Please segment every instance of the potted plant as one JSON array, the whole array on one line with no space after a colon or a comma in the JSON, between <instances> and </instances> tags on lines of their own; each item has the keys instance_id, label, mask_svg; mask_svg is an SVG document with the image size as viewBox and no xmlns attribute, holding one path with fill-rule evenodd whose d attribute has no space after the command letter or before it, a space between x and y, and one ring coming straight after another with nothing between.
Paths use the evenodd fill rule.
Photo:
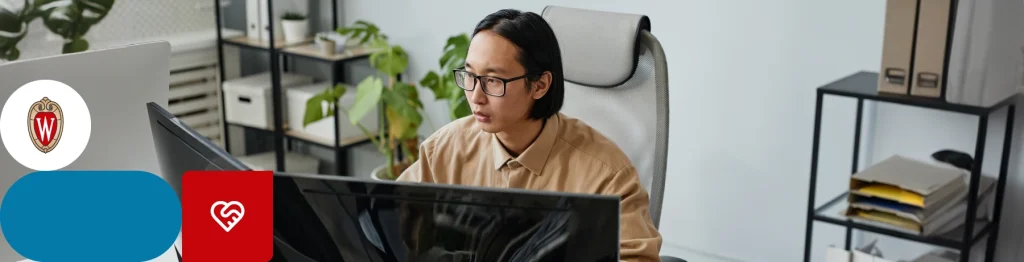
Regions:
<instances>
[{"instance_id":1,"label":"potted plant","mask_svg":"<svg viewBox=\"0 0 1024 262\"><path fill-rule=\"evenodd\" d=\"M428 116L422 112L423 106L414 84L397 81L397 75L404 71L408 63L408 56L401 46L388 44L387 35L381 34L377 25L364 21L357 21L354 26L338 29L338 33L352 39L357 39L359 44L369 43L371 65L388 78L384 79L377 76L369 76L357 85L355 102L351 108L339 107L336 102L346 93L346 88L339 84L308 100L305 115L304 124L308 124L333 115L334 108L338 106L338 111L348 116L349 121L364 132L383 155L388 158L388 163L375 169L371 175L374 179L389 180L395 179L410 165L417 160L419 140L417 132L424 119ZM435 100L448 100L450 120L454 120L472 114L462 89L456 85L452 70L461 67L465 62L470 40L466 34L460 34L449 38L440 59L441 72L430 72L418 82L429 89L435 94ZM358 123L372 108L384 104L387 129L380 129L377 135L371 133L370 129Z\"/></svg>"},{"instance_id":2,"label":"potted plant","mask_svg":"<svg viewBox=\"0 0 1024 262\"><path fill-rule=\"evenodd\" d=\"M282 28L284 35L285 43L292 43L301 42L305 40L308 33L308 24L306 16L302 14L294 12L286 12L282 17Z\"/></svg>"},{"instance_id":3,"label":"potted plant","mask_svg":"<svg viewBox=\"0 0 1024 262\"><path fill-rule=\"evenodd\" d=\"M352 39L359 39L359 45L368 44L370 64L381 74L367 77L356 86L355 103L349 108L340 107L337 102L348 90L342 85L337 85L307 100L304 125L332 116L335 108L341 113L346 115L351 123L359 128L388 160L386 164L374 170L372 177L376 179L389 180L395 179L418 158L418 129L423 120L422 107L415 84L398 81L398 75L404 71L408 64L408 55L401 46L388 44L387 36L383 35L375 25L364 21L358 21L351 27L337 29L339 34L344 35ZM376 134L372 133L370 128L361 125L359 121L374 108L384 105L385 120L388 127L378 129Z\"/></svg>"},{"instance_id":4,"label":"potted plant","mask_svg":"<svg viewBox=\"0 0 1024 262\"><path fill-rule=\"evenodd\" d=\"M318 33L317 32L315 42L323 52L328 48L333 48L333 54L343 52L346 47L348 40L346 37L334 31L328 32L322 32Z\"/></svg>"},{"instance_id":5,"label":"potted plant","mask_svg":"<svg viewBox=\"0 0 1024 262\"><path fill-rule=\"evenodd\" d=\"M448 38L441 57L439 60L440 72L429 71L420 81L420 85L429 88L434 94L436 100L446 100L449 107L449 116L450 120L455 120L470 115L472 112L470 108L463 89L456 85L454 77L453 70L464 66L469 47L470 39L467 34L463 33Z\"/></svg>"},{"instance_id":6,"label":"potted plant","mask_svg":"<svg viewBox=\"0 0 1024 262\"><path fill-rule=\"evenodd\" d=\"M6 5L0 4L0 60L14 61L20 57L20 52L16 46L20 40L26 36L30 24L37 18L41 19L43 24L48 30L64 39L62 50L63 54L81 52L89 49L89 43L84 38L88 31L103 20L114 6L115 0L82 0L72 1L50 0L35 0L31 2L27 0L14 0Z\"/></svg>"},{"instance_id":7,"label":"potted plant","mask_svg":"<svg viewBox=\"0 0 1024 262\"><path fill-rule=\"evenodd\" d=\"M323 35L319 35L316 42L320 49L322 54L326 56L333 56L335 53L336 43L328 37Z\"/></svg>"}]
</instances>

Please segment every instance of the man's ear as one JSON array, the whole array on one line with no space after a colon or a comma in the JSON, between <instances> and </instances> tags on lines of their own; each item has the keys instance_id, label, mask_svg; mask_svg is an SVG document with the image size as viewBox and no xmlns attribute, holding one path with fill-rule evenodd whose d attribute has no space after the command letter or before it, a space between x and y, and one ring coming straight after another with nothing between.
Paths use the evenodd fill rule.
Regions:
<instances>
[{"instance_id":1,"label":"man's ear","mask_svg":"<svg viewBox=\"0 0 1024 262\"><path fill-rule=\"evenodd\" d=\"M533 82L533 88L531 94L532 98L539 99L543 97L550 89L552 81L552 76L549 71L545 71L545 72L541 74L538 80Z\"/></svg>"}]
</instances>

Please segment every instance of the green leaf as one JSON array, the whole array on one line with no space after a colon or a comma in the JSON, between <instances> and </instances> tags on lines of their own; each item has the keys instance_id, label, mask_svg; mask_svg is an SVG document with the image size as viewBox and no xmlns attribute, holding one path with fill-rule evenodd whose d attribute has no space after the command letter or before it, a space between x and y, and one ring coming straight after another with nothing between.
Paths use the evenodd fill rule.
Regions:
<instances>
[{"instance_id":1,"label":"green leaf","mask_svg":"<svg viewBox=\"0 0 1024 262\"><path fill-rule=\"evenodd\" d=\"M455 120L469 115L473 113L472 112L470 107L468 101L465 96L459 96L458 98L451 100L449 106L451 109L452 117L451 115L451 120Z\"/></svg>"},{"instance_id":2,"label":"green leaf","mask_svg":"<svg viewBox=\"0 0 1024 262\"><path fill-rule=\"evenodd\" d=\"M404 71L408 64L408 55L402 47L397 45L395 46L387 46L371 54L370 59L371 65L379 71L390 76L396 76ZM384 40L380 40L382 43Z\"/></svg>"},{"instance_id":3,"label":"green leaf","mask_svg":"<svg viewBox=\"0 0 1024 262\"><path fill-rule=\"evenodd\" d=\"M390 135L402 138L410 138L406 136L411 132L415 133L419 126L423 122L423 118L419 110L423 107L422 103L419 99L415 86L405 83L400 82L395 84L392 89L384 90L383 99L387 107L387 112L390 130Z\"/></svg>"},{"instance_id":4,"label":"green leaf","mask_svg":"<svg viewBox=\"0 0 1024 262\"><path fill-rule=\"evenodd\" d=\"M23 17L21 10L9 10L0 5L0 32L3 32L11 34L17 33L22 31L22 25L26 22ZM0 39L5 39L2 35Z\"/></svg>"},{"instance_id":5,"label":"green leaf","mask_svg":"<svg viewBox=\"0 0 1024 262\"><path fill-rule=\"evenodd\" d=\"M348 88L347 86L339 83L334 86L333 91L333 96L331 97L335 98L331 101L336 101L343 97L346 92L347 92Z\"/></svg>"},{"instance_id":6,"label":"green leaf","mask_svg":"<svg viewBox=\"0 0 1024 262\"><path fill-rule=\"evenodd\" d=\"M345 27L343 28L339 28L335 31L338 33L342 35L348 35L357 30L359 29L353 28Z\"/></svg>"},{"instance_id":7,"label":"green leaf","mask_svg":"<svg viewBox=\"0 0 1024 262\"><path fill-rule=\"evenodd\" d=\"M350 122L354 125L358 123L364 116L377 106L381 99L382 94L385 89L381 79L376 77L371 76L360 82L357 86L357 91L354 104L352 106L349 110L348 115Z\"/></svg>"},{"instance_id":8,"label":"green leaf","mask_svg":"<svg viewBox=\"0 0 1024 262\"><path fill-rule=\"evenodd\" d=\"M448 98L450 93L444 89L443 81L441 77L435 72L431 71L420 81L420 85L426 87L432 91L435 96L435 100L439 100Z\"/></svg>"},{"instance_id":9,"label":"green leaf","mask_svg":"<svg viewBox=\"0 0 1024 262\"><path fill-rule=\"evenodd\" d=\"M83 13L82 19L79 24L83 26L82 30L77 32L84 36L88 29L90 27L98 23L107 16L114 4L115 0L77 0L76 3L79 4L82 10L89 14Z\"/></svg>"},{"instance_id":10,"label":"green leaf","mask_svg":"<svg viewBox=\"0 0 1024 262\"><path fill-rule=\"evenodd\" d=\"M402 140L416 138L417 136L419 124L417 123L418 124L413 124L409 126L403 131L399 137L399 139L404 139Z\"/></svg>"},{"instance_id":11,"label":"green leaf","mask_svg":"<svg viewBox=\"0 0 1024 262\"><path fill-rule=\"evenodd\" d=\"M98 23L107 16L114 4L115 0L74 0L70 1L58 0L35 0L34 6L38 8L37 12L34 12L33 16L38 15L43 19L43 24L52 32L62 37L67 40L79 39L85 36L89 29Z\"/></svg>"},{"instance_id":12,"label":"green leaf","mask_svg":"<svg viewBox=\"0 0 1024 262\"><path fill-rule=\"evenodd\" d=\"M444 91L448 93L448 99L452 99L465 98L465 93L466 91L456 85L454 79L450 78L444 82Z\"/></svg>"},{"instance_id":13,"label":"green leaf","mask_svg":"<svg viewBox=\"0 0 1024 262\"><path fill-rule=\"evenodd\" d=\"M70 4L72 5L49 5L53 7L40 10L44 12L43 19L43 24L53 33L67 39L73 39L75 35L73 31L75 22L81 20L82 11L78 7L78 5ZM45 1L37 1L37 5L40 2L53 2L53 0Z\"/></svg>"},{"instance_id":14,"label":"green leaf","mask_svg":"<svg viewBox=\"0 0 1024 262\"><path fill-rule=\"evenodd\" d=\"M20 55L20 51L17 47L18 43L24 38L28 31L27 21L30 21L25 10L7 10L0 7L0 60L6 60L10 61L17 60ZM29 3L25 0L24 6L29 7Z\"/></svg>"},{"instance_id":15,"label":"green leaf","mask_svg":"<svg viewBox=\"0 0 1024 262\"><path fill-rule=\"evenodd\" d=\"M450 70L464 66L466 57L467 56L470 40L466 34L460 34L449 38L444 49L444 51L440 60L440 66L444 69Z\"/></svg>"},{"instance_id":16,"label":"green leaf","mask_svg":"<svg viewBox=\"0 0 1024 262\"><path fill-rule=\"evenodd\" d=\"M354 22L353 26L340 28L336 30L339 34L347 36L352 39L360 39L359 44L364 44L372 40L380 38L380 32L379 28L375 25L366 21L361 20Z\"/></svg>"},{"instance_id":17,"label":"green leaf","mask_svg":"<svg viewBox=\"0 0 1024 262\"><path fill-rule=\"evenodd\" d=\"M13 48L8 50L6 54L0 53L0 59L4 59L10 61L17 60L20 56L20 52L17 48Z\"/></svg>"},{"instance_id":18,"label":"green leaf","mask_svg":"<svg viewBox=\"0 0 1024 262\"><path fill-rule=\"evenodd\" d=\"M417 108L423 108L422 102L419 98L418 91L415 86L404 82L397 82L393 88L394 93L407 100L409 103Z\"/></svg>"},{"instance_id":19,"label":"green leaf","mask_svg":"<svg viewBox=\"0 0 1024 262\"><path fill-rule=\"evenodd\" d=\"M304 115L303 124L303 128L309 124L320 120L325 118L323 110L323 102L326 101L323 93L315 95L306 102L306 109Z\"/></svg>"},{"instance_id":20,"label":"green leaf","mask_svg":"<svg viewBox=\"0 0 1024 262\"><path fill-rule=\"evenodd\" d=\"M303 122L303 126L307 126L309 124L320 120L324 118L334 116L334 111L337 106L337 101L347 92L347 86L340 84L338 84L333 87L327 87L324 91L317 94L310 98L306 103L306 107ZM324 109L326 103L326 114Z\"/></svg>"},{"instance_id":21,"label":"green leaf","mask_svg":"<svg viewBox=\"0 0 1024 262\"><path fill-rule=\"evenodd\" d=\"M72 40L72 42L64 44L62 51L65 54L80 52L88 50L89 46L88 42L84 39L81 38Z\"/></svg>"},{"instance_id":22,"label":"green leaf","mask_svg":"<svg viewBox=\"0 0 1024 262\"><path fill-rule=\"evenodd\" d=\"M401 111L391 107L389 107L386 111L389 126L388 133L391 137L398 139L407 139L415 137L417 131L422 119L420 118L415 119L407 118Z\"/></svg>"}]
</instances>

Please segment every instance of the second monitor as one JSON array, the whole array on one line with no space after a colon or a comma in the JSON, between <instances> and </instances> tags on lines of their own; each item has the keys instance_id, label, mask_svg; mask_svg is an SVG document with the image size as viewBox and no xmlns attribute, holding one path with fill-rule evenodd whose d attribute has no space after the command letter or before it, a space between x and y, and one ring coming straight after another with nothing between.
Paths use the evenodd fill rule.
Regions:
<instances>
[{"instance_id":1,"label":"second monitor","mask_svg":"<svg viewBox=\"0 0 1024 262\"><path fill-rule=\"evenodd\" d=\"M276 173L274 180L274 261L603 261L619 261L619 198L614 196L591 195L432 184L374 181L326 175ZM163 174L180 194L180 180L184 172L191 170L248 170L240 162L183 124L159 105L150 103L148 107Z\"/></svg>"}]
</instances>

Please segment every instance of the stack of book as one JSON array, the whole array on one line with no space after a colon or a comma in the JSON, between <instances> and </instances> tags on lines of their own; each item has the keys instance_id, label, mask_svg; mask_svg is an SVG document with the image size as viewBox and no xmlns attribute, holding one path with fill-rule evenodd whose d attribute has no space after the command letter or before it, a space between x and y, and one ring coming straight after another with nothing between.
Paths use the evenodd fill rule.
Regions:
<instances>
[{"instance_id":1,"label":"stack of book","mask_svg":"<svg viewBox=\"0 0 1024 262\"><path fill-rule=\"evenodd\" d=\"M931 164L900 156L893 156L853 176L850 183L849 208L843 212L847 216L857 221L912 234L926 236L942 234L956 229L964 224L967 205L966 200L968 189L966 180L969 176L966 170L953 167ZM985 204L992 199L994 179L982 176L978 196L980 200L977 214L987 214L990 204Z\"/></svg>"}]
</instances>

